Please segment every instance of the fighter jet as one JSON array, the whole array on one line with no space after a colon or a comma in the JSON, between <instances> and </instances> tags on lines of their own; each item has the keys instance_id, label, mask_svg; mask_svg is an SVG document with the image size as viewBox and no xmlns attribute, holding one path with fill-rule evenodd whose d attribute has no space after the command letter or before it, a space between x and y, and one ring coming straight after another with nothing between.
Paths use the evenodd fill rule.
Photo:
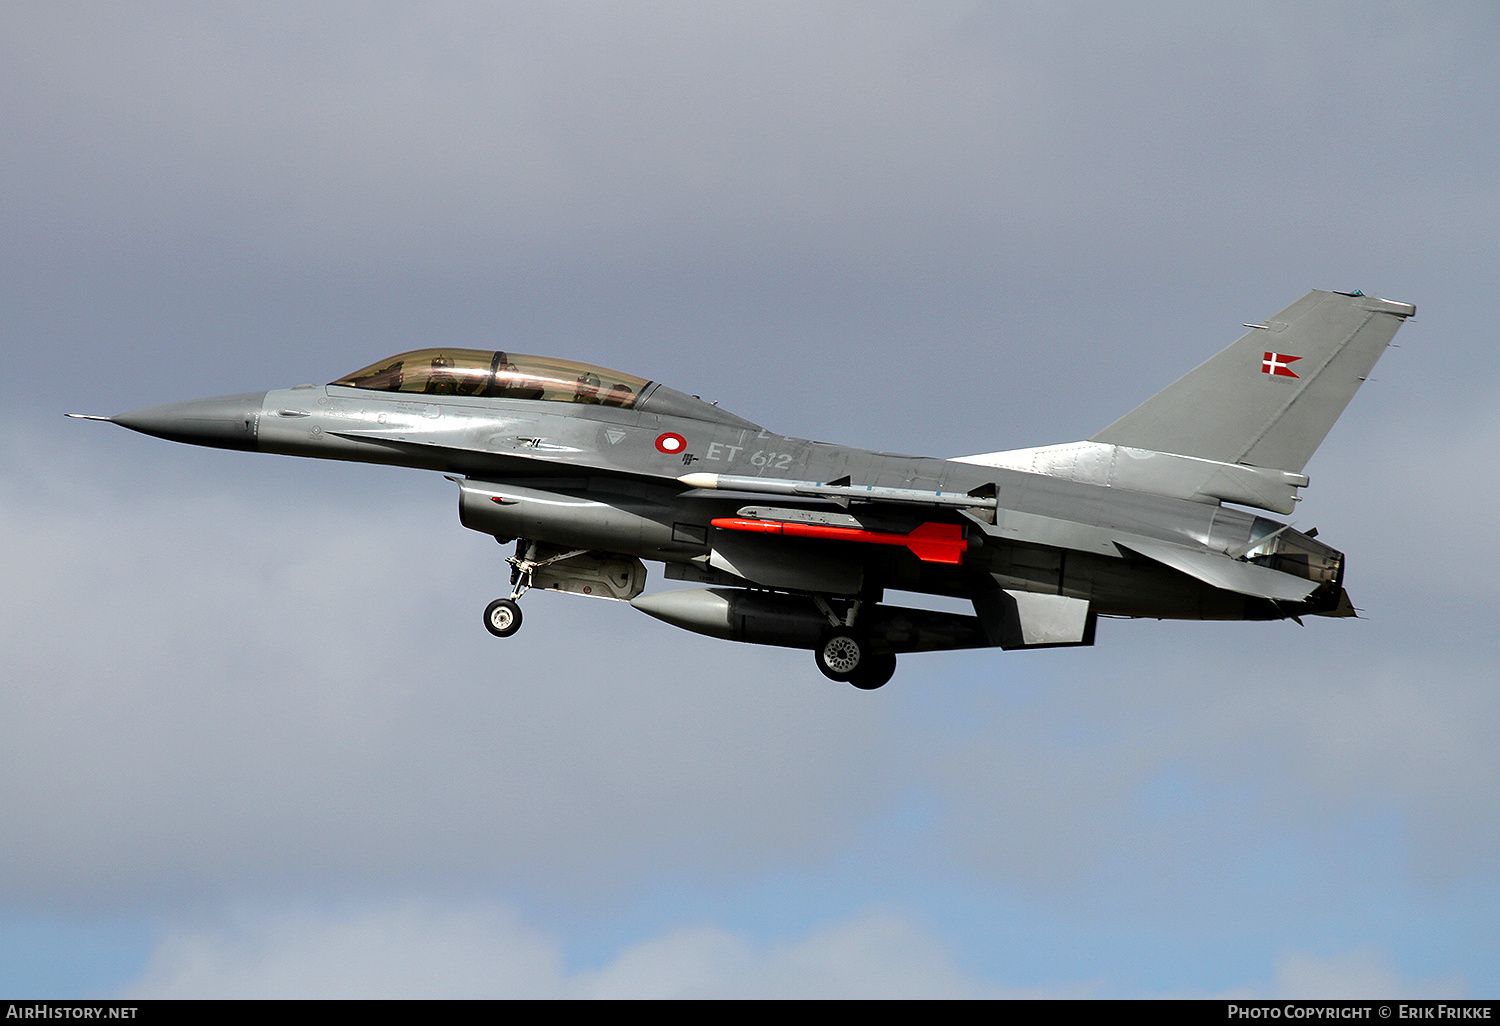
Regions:
<instances>
[{"instance_id":1,"label":"fighter jet","mask_svg":"<svg viewBox=\"0 0 1500 1026\"><path fill-rule=\"evenodd\" d=\"M460 524L509 544L510 592L487 606L482 622L495 637L508 638L522 626L521 598L533 588L621 601L674 626L727 640L809 649L824 676L870 690L890 681L900 654L963 648L1031 649L1094 645L1098 618L1273 620L1356 615L1343 584L1345 556L1306 532L1252 511L1289 515L1309 481L1302 470L1414 306L1350 292L1312 291L1231 345L1086 441L944 459L876 452L782 435L659 382L575 361L504 351L428 347L390 357L331 382L168 404L99 419L153 436L208 446L441 471L457 484ZM973 615L891 604L890 591L943 596L969 603ZM700 586L646 594L647 561L662 563L666 579Z\"/></svg>"}]
</instances>

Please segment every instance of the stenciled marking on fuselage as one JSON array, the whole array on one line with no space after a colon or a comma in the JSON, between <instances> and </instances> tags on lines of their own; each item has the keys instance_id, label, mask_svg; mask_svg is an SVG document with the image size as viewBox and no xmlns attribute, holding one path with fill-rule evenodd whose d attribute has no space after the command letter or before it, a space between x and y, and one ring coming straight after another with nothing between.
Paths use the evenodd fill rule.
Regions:
<instances>
[{"instance_id":1,"label":"stenciled marking on fuselage","mask_svg":"<svg viewBox=\"0 0 1500 1026\"><path fill-rule=\"evenodd\" d=\"M776 470L786 470L791 468L795 460L795 454L761 450L757 450L743 460L753 466ZM725 443L711 442L702 458L706 460L729 462L739 462L741 453L749 447Z\"/></svg>"}]
</instances>

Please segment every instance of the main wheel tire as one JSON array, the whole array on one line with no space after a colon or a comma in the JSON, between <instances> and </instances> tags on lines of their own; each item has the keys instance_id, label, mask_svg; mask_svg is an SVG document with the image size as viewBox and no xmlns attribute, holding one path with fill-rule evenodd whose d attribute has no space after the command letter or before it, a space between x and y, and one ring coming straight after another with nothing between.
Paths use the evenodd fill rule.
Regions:
<instances>
[{"instance_id":1,"label":"main wheel tire","mask_svg":"<svg viewBox=\"0 0 1500 1026\"><path fill-rule=\"evenodd\" d=\"M893 677L898 662L894 653L870 653L859 668L849 677L848 682L855 687L864 690L873 690L882 687Z\"/></svg>"},{"instance_id":2,"label":"main wheel tire","mask_svg":"<svg viewBox=\"0 0 1500 1026\"><path fill-rule=\"evenodd\" d=\"M510 637L518 631L522 622L522 613L518 604L510 599L496 599L487 606L484 613L484 625L491 634L500 638Z\"/></svg>"},{"instance_id":3,"label":"main wheel tire","mask_svg":"<svg viewBox=\"0 0 1500 1026\"><path fill-rule=\"evenodd\" d=\"M849 682L869 656L868 643L861 637L846 630L834 629L825 634L815 650L815 660L820 671L830 679L841 682Z\"/></svg>"}]
</instances>

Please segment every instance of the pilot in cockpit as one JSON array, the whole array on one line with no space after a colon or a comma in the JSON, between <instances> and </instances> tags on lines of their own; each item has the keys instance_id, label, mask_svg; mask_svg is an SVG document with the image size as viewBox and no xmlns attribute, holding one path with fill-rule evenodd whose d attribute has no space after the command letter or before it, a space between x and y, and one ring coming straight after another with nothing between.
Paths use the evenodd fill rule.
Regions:
<instances>
[{"instance_id":1,"label":"pilot in cockpit","mask_svg":"<svg viewBox=\"0 0 1500 1026\"><path fill-rule=\"evenodd\" d=\"M577 379L576 389L573 400L577 403L590 404L600 404L599 389L601 381L598 375L592 372L586 372Z\"/></svg>"},{"instance_id":2,"label":"pilot in cockpit","mask_svg":"<svg viewBox=\"0 0 1500 1026\"><path fill-rule=\"evenodd\" d=\"M631 388L623 383L615 383L602 400L602 404L624 408L630 407L636 395Z\"/></svg>"},{"instance_id":3,"label":"pilot in cockpit","mask_svg":"<svg viewBox=\"0 0 1500 1026\"><path fill-rule=\"evenodd\" d=\"M458 390L458 383L457 378L453 372L454 363L452 358L439 354L432 358L430 366L430 372L425 389L426 394L445 395L456 395Z\"/></svg>"}]
</instances>

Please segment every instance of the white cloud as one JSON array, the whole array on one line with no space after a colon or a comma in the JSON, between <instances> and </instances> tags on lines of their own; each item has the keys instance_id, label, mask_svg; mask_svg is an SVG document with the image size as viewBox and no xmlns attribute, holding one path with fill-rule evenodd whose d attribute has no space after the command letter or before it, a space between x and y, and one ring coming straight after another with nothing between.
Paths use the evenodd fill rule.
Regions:
<instances>
[{"instance_id":1,"label":"white cloud","mask_svg":"<svg viewBox=\"0 0 1500 1026\"><path fill-rule=\"evenodd\" d=\"M1183 994L1177 997L1218 1000L1281 1000L1310 1001L1327 1000L1462 999L1469 993L1464 981L1458 973L1437 979L1420 979L1403 973L1395 967L1386 952L1375 946L1363 945L1328 956L1302 951L1288 951L1276 957L1271 983L1265 986L1243 986L1211 995Z\"/></svg>"},{"instance_id":2,"label":"white cloud","mask_svg":"<svg viewBox=\"0 0 1500 1026\"><path fill-rule=\"evenodd\" d=\"M218 929L177 930L158 947L140 978L125 990L128 996L143 998L437 998L494 997L535 998L558 996L563 976L562 958L556 944L504 914L407 904L341 916L300 913L242 918Z\"/></svg>"},{"instance_id":3,"label":"white cloud","mask_svg":"<svg viewBox=\"0 0 1500 1026\"><path fill-rule=\"evenodd\" d=\"M1461 978L1456 975L1437 980L1415 980L1399 972L1382 952L1369 946L1328 957L1320 957L1304 953L1289 953L1277 959L1275 982L1267 997L1312 1000L1316 999L1345 1000L1407 998L1412 999L1462 998L1467 992Z\"/></svg>"},{"instance_id":4,"label":"white cloud","mask_svg":"<svg viewBox=\"0 0 1500 1026\"><path fill-rule=\"evenodd\" d=\"M942 941L898 911L875 908L797 936L762 941L713 925L679 927L623 945L598 967L570 966L561 938L530 926L512 912L480 901L460 905L408 900L326 911L241 911L194 926L176 925L157 945L139 976L122 989L121 997L143 999L417 999L421 998L588 999L864 998L869 999L1071 998L1108 996L1114 988L1098 980L1024 989L982 980L963 970ZM1383 951L1367 945L1327 956L1294 950L1277 957L1269 985L1237 988L1214 995L1214 999L1295 1000L1462 998L1467 992L1461 976L1421 980L1397 970Z\"/></svg>"},{"instance_id":5,"label":"white cloud","mask_svg":"<svg viewBox=\"0 0 1500 1026\"><path fill-rule=\"evenodd\" d=\"M569 968L557 942L496 909L408 903L344 913L242 914L226 925L176 930L157 947L141 977L125 989L134 998L841 998L968 998L1004 995L962 972L942 943L898 914L876 909L791 941L760 945L737 933L710 926L682 928L629 945L601 968Z\"/></svg>"}]
</instances>

